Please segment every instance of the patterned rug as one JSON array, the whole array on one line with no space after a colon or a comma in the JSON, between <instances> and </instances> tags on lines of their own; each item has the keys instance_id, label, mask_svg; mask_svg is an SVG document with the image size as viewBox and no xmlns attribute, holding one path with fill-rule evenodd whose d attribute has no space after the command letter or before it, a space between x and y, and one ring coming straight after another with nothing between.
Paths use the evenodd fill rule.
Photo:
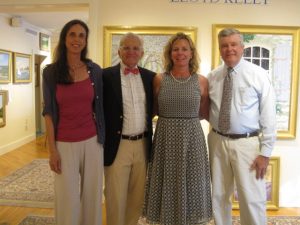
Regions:
<instances>
[{"instance_id":1,"label":"patterned rug","mask_svg":"<svg viewBox=\"0 0 300 225\"><path fill-rule=\"evenodd\" d=\"M25 218L19 225L55 225L54 223L54 219L53 217L43 216L36 216L32 215ZM280 216L276 217L269 217L268 220L268 225L299 225L300 223L300 217L295 217ZM233 225L240 225L239 218L240 217L233 217ZM137 225L147 225L141 220L139 224ZM207 225L214 225L214 222L211 222Z\"/></svg>"},{"instance_id":2,"label":"patterned rug","mask_svg":"<svg viewBox=\"0 0 300 225\"><path fill-rule=\"evenodd\" d=\"M54 218L49 216L40 216L34 215L30 215L28 216L24 219L23 219L19 225L55 225Z\"/></svg>"},{"instance_id":3,"label":"patterned rug","mask_svg":"<svg viewBox=\"0 0 300 225\"><path fill-rule=\"evenodd\" d=\"M48 159L36 159L29 164L17 170L11 174L6 177L0 179L0 205L19 206L31 207L40 208L53 208L54 196L53 179L53 175L49 168Z\"/></svg>"}]
</instances>

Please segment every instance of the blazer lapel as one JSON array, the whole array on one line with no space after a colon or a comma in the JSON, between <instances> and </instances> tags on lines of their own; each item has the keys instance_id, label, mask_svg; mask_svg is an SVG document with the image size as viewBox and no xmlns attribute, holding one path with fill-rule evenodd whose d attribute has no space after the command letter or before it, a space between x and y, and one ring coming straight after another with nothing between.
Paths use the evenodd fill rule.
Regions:
<instances>
[{"instance_id":1,"label":"blazer lapel","mask_svg":"<svg viewBox=\"0 0 300 225\"><path fill-rule=\"evenodd\" d=\"M148 86L149 84L147 75L146 75L144 70L143 72L143 69L139 67L139 69L141 76L145 92L147 100L148 102L149 98L149 94L150 95L149 91L150 91Z\"/></svg>"},{"instance_id":2,"label":"blazer lapel","mask_svg":"<svg viewBox=\"0 0 300 225\"><path fill-rule=\"evenodd\" d=\"M112 79L113 87L118 102L121 107L122 110L123 108L122 97L121 82L120 65L120 63L112 68L113 69L111 79Z\"/></svg>"}]
</instances>

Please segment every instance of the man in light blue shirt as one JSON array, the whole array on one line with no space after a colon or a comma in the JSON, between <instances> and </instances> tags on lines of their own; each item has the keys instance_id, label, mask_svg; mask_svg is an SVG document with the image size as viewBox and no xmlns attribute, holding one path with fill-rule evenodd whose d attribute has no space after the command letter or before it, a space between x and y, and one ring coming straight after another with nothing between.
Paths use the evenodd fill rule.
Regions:
<instances>
[{"instance_id":1,"label":"man in light blue shirt","mask_svg":"<svg viewBox=\"0 0 300 225\"><path fill-rule=\"evenodd\" d=\"M217 225L232 225L231 210L231 199L234 188L234 179L236 184L239 200L241 220L241 225L263 225L267 224L265 202L266 204L266 188L264 178L271 154L276 138L276 130L275 123L276 119L275 102L275 97L270 78L267 72L262 68L247 61L242 58L244 49L243 38L239 31L235 29L228 28L221 31L218 36L220 53L223 60L224 64L215 69L208 75L209 85L209 91L211 103L210 110L210 122L212 129L208 136L208 141L212 174L212 195L215 221ZM221 111L222 98L223 92L224 82L228 73L229 68L231 83L230 89L229 109L225 113L223 106ZM228 113L227 123L229 120L229 127L224 131L221 124L221 117Z\"/></svg>"}]
</instances>

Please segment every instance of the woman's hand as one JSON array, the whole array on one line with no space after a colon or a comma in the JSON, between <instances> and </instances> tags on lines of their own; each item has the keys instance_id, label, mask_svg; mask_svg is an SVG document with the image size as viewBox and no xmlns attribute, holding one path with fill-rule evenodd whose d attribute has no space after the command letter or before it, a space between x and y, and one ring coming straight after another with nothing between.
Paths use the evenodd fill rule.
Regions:
<instances>
[{"instance_id":1,"label":"woman's hand","mask_svg":"<svg viewBox=\"0 0 300 225\"><path fill-rule=\"evenodd\" d=\"M51 152L50 150L49 163L51 170L58 174L61 174L61 159L59 154L57 150L52 150Z\"/></svg>"},{"instance_id":2,"label":"woman's hand","mask_svg":"<svg viewBox=\"0 0 300 225\"><path fill-rule=\"evenodd\" d=\"M55 140L54 127L51 115L47 114L43 117L45 118L46 131L46 135L49 145L49 163L51 170L58 174L61 174L61 159L58 151L57 150Z\"/></svg>"}]
</instances>

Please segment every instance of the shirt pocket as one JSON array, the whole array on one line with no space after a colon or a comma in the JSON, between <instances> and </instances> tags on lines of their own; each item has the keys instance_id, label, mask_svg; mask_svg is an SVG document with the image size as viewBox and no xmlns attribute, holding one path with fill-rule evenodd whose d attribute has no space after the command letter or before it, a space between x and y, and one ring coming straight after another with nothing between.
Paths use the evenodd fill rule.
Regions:
<instances>
[{"instance_id":1,"label":"shirt pocket","mask_svg":"<svg viewBox=\"0 0 300 225\"><path fill-rule=\"evenodd\" d=\"M257 94L254 88L252 87L240 87L239 90L239 104L242 108L247 108L252 106L256 103L258 99Z\"/></svg>"}]
</instances>

